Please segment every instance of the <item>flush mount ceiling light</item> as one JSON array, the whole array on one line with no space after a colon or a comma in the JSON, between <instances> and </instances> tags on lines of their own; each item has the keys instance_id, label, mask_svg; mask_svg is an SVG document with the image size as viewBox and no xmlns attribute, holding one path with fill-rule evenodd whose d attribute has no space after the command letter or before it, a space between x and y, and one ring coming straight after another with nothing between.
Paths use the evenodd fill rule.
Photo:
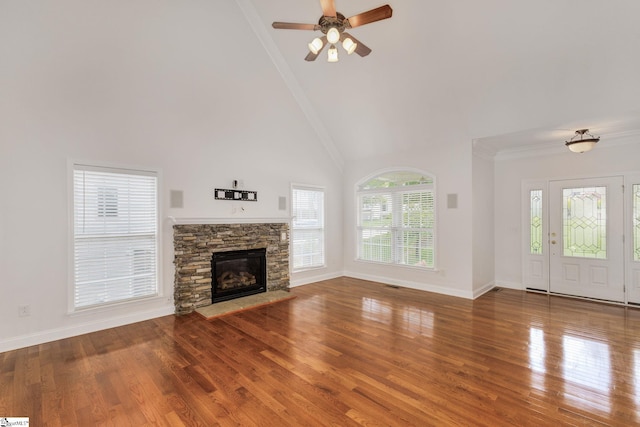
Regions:
<instances>
[{"instance_id":1,"label":"flush mount ceiling light","mask_svg":"<svg viewBox=\"0 0 640 427\"><path fill-rule=\"evenodd\" d=\"M308 45L310 53L305 58L306 61L314 61L325 45L329 44L330 46L328 53L328 62L338 62L338 51L335 45L341 42L342 46L349 55L354 52L362 57L367 56L372 50L361 43L344 30L346 30L392 17L392 9L388 4L353 16L348 18L336 11L334 0L321 0L323 14L320 18L317 24L307 24L280 22L273 22L272 26L276 29L291 29L320 31L325 35L314 39Z\"/></svg>"},{"instance_id":2,"label":"flush mount ceiling light","mask_svg":"<svg viewBox=\"0 0 640 427\"><path fill-rule=\"evenodd\" d=\"M591 134L590 134L588 129L581 129L575 131L575 136L570 140L565 142L565 144L570 151L577 153L583 153L592 150L597 142L601 139Z\"/></svg>"}]
</instances>

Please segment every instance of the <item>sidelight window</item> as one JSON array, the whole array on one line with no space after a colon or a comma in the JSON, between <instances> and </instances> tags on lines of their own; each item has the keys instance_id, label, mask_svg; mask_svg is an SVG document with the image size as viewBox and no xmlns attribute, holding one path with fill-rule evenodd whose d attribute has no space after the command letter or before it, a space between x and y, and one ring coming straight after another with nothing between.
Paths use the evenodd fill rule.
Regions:
<instances>
[{"instance_id":1,"label":"sidelight window","mask_svg":"<svg viewBox=\"0 0 640 427\"><path fill-rule=\"evenodd\" d=\"M640 184L634 184L633 187L633 253L634 261L640 261Z\"/></svg>"},{"instance_id":2,"label":"sidelight window","mask_svg":"<svg viewBox=\"0 0 640 427\"><path fill-rule=\"evenodd\" d=\"M530 190L530 254L535 255L540 255L543 251L543 235L542 228L543 230L542 195L542 190L538 189Z\"/></svg>"}]
</instances>

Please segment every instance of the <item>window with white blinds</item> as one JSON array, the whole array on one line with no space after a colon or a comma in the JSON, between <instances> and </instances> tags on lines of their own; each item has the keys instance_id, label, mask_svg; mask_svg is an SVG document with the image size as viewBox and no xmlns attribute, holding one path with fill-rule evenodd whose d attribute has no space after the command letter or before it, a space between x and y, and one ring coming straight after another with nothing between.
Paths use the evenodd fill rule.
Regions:
<instances>
[{"instance_id":1,"label":"window with white blinds","mask_svg":"<svg viewBox=\"0 0 640 427\"><path fill-rule=\"evenodd\" d=\"M153 172L122 170L75 164L73 172L73 310L82 309L135 299L158 295L157 264L158 217L157 212L157 175Z\"/></svg>"},{"instance_id":2,"label":"window with white blinds","mask_svg":"<svg viewBox=\"0 0 640 427\"><path fill-rule=\"evenodd\" d=\"M293 185L292 190L292 214L293 218L292 225L292 260L294 271L303 269L321 267L325 266L324 234L324 190L319 188L297 186Z\"/></svg>"},{"instance_id":3,"label":"window with white blinds","mask_svg":"<svg viewBox=\"0 0 640 427\"><path fill-rule=\"evenodd\" d=\"M435 268L435 191L433 178L429 175L421 172L401 170L383 173L367 180L359 185L357 193L358 207L358 259L366 261L430 268Z\"/></svg>"}]
</instances>

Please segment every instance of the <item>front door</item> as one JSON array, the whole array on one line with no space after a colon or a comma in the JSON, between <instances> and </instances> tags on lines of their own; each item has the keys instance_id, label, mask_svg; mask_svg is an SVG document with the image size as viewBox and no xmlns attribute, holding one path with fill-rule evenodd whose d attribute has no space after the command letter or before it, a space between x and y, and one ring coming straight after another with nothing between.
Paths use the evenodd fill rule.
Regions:
<instances>
[{"instance_id":1,"label":"front door","mask_svg":"<svg viewBox=\"0 0 640 427\"><path fill-rule=\"evenodd\" d=\"M623 177L611 177L556 181L549 182L549 210L550 214L549 231L550 279L549 288L551 292L613 301L624 302L623 217Z\"/></svg>"}]
</instances>

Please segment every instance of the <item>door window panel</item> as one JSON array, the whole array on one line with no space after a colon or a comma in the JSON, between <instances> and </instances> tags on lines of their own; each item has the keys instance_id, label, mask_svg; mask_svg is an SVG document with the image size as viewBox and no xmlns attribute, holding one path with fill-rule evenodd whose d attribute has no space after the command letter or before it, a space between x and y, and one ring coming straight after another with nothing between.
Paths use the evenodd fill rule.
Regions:
<instances>
[{"instance_id":1,"label":"door window panel","mask_svg":"<svg viewBox=\"0 0 640 427\"><path fill-rule=\"evenodd\" d=\"M606 187L598 187L568 188L563 189L563 255L573 257L607 259L606 236Z\"/></svg>"}]
</instances>

